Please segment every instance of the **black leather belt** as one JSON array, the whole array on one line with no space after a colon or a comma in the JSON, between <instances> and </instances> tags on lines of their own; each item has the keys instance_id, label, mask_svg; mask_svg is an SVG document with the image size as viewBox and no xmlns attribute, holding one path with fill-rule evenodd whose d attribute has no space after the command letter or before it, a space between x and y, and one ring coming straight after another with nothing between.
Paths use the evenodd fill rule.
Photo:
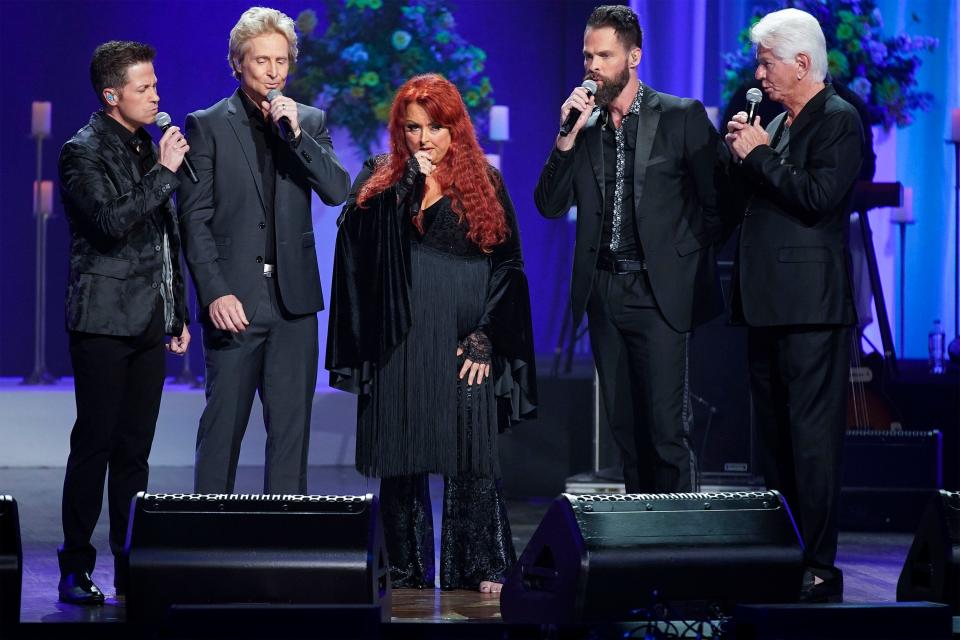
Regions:
<instances>
[{"instance_id":1,"label":"black leather belt","mask_svg":"<svg viewBox=\"0 0 960 640\"><path fill-rule=\"evenodd\" d=\"M616 258L613 254L601 253L598 257L597 268L617 274L624 274L638 272L648 270L645 261L641 260Z\"/></svg>"}]
</instances>

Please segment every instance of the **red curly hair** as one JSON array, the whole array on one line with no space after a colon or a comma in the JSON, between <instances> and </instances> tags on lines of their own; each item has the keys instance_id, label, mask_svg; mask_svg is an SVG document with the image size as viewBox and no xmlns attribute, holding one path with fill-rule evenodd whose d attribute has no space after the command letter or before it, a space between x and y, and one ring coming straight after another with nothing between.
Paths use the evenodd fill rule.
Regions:
<instances>
[{"instance_id":1,"label":"red curly hair","mask_svg":"<svg viewBox=\"0 0 960 640\"><path fill-rule=\"evenodd\" d=\"M413 77L400 87L392 105L388 127L391 151L377 163L377 167L358 193L357 202L362 207L371 199L401 179L410 155L405 139L404 129L408 104L415 103L422 107L434 121L450 131L451 143L442 163L432 175L443 193L451 198L453 208L461 221L465 218L468 226L467 237L485 252L504 241L509 233L504 210L496 194L500 178L489 169L485 156L477 141L474 129L462 99L455 85L438 74L426 74ZM422 234L423 210L412 221Z\"/></svg>"}]
</instances>

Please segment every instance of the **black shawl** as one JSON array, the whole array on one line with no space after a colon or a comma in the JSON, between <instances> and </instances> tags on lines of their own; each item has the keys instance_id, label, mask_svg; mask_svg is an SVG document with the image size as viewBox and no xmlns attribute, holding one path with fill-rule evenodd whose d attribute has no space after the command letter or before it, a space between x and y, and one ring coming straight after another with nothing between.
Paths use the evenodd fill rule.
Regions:
<instances>
[{"instance_id":1,"label":"black shawl","mask_svg":"<svg viewBox=\"0 0 960 640\"><path fill-rule=\"evenodd\" d=\"M397 184L383 191L360 208L356 203L357 193L376 168L376 159L368 159L358 177L338 221L325 366L330 372L330 386L359 395L369 391L371 369L405 338L411 323L410 294L410 234L417 232L410 222L421 197L416 189L401 199ZM537 389L528 284L525 276L515 210L498 173L492 177L510 229L510 236L488 255L491 273L485 310L476 328L483 331L491 340L493 347L493 383L497 397L501 431L514 421L536 417Z\"/></svg>"}]
</instances>

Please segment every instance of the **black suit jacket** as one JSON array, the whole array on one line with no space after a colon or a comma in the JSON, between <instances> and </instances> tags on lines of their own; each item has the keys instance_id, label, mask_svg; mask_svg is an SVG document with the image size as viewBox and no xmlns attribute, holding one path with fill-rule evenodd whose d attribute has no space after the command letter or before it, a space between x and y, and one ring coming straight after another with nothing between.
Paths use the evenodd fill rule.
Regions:
<instances>
[{"instance_id":1,"label":"black suit jacket","mask_svg":"<svg viewBox=\"0 0 960 640\"><path fill-rule=\"evenodd\" d=\"M634 160L634 203L635 221L654 296L667 322L677 331L686 331L720 313L722 307L715 281L715 248L723 229L716 202L717 133L700 102L657 92L644 85ZM554 147L540 176L535 193L536 206L544 217L562 217L574 202L577 206L577 225L571 294L571 305L575 324L579 324L590 296L600 246L604 197L604 172L615 168L603 166L601 126L596 111L592 120L579 134L573 150L563 154Z\"/></svg>"},{"instance_id":2,"label":"black suit jacket","mask_svg":"<svg viewBox=\"0 0 960 640\"><path fill-rule=\"evenodd\" d=\"M849 202L862 160L862 127L857 111L828 85L806 104L790 127L788 145L780 154L767 144L755 148L740 165L730 162L731 187L738 190L731 196L742 216L738 253L734 266L732 320L754 326L804 325L813 324L852 325L857 321L849 275L848 222ZM786 114L782 114L769 123L767 131L772 140Z\"/></svg>"},{"instance_id":3,"label":"black suit jacket","mask_svg":"<svg viewBox=\"0 0 960 640\"><path fill-rule=\"evenodd\" d=\"M177 221L170 198L179 183L177 176L158 163L138 180L137 161L106 121L107 115L101 111L93 114L87 124L62 146L59 162L60 191L71 233L70 260L66 304L66 328L71 331L120 336L137 336L147 330L163 286L163 233L167 234L172 267L173 315L167 319L167 331L179 336L187 319L183 282L179 259L180 242Z\"/></svg>"},{"instance_id":4,"label":"black suit jacket","mask_svg":"<svg viewBox=\"0 0 960 640\"><path fill-rule=\"evenodd\" d=\"M178 193L180 218L184 231L185 253L202 307L206 309L213 300L228 294L236 295L243 304L248 318L254 313L251 294L262 281L266 231L261 179L254 142L249 131L250 123L239 91L207 109L191 113L186 119L186 135L191 147L190 154L199 178L198 184L183 181ZM296 149L285 147L274 157L277 176L274 202L278 283L285 308L293 314L314 313L324 308L311 213L311 192L315 191L326 204L340 204L347 196L350 186L349 176L334 153L324 111L298 103L298 113L302 134Z\"/></svg>"}]
</instances>

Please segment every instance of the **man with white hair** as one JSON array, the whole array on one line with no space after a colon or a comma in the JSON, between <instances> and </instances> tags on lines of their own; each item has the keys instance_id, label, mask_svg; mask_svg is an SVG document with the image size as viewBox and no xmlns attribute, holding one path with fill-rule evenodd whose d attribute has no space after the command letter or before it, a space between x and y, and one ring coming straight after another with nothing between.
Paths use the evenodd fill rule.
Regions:
<instances>
[{"instance_id":1,"label":"man with white hair","mask_svg":"<svg viewBox=\"0 0 960 640\"><path fill-rule=\"evenodd\" d=\"M805 570L800 599L807 601L842 601L842 573L836 566L840 454L845 425L851 327L857 323L848 270L848 205L862 160L862 126L856 110L824 82L827 69L826 43L818 22L809 14L792 8L765 15L750 32L757 51L756 77L769 98L783 104L786 111L763 128L741 111L727 125L728 166L741 229L733 280L732 319L748 326L748 355L755 422L761 448L760 457L768 487L782 492L791 508L805 544Z\"/></svg>"},{"instance_id":2,"label":"man with white hair","mask_svg":"<svg viewBox=\"0 0 960 640\"><path fill-rule=\"evenodd\" d=\"M260 394L267 433L264 493L305 493L308 440L318 364L317 312L323 308L311 213L312 191L330 206L341 203L349 192L350 179L333 150L324 112L270 92L283 90L291 63L297 59L297 38L292 19L279 11L255 6L244 13L230 34L228 62L240 86L233 95L187 117L186 128L197 140L190 152L200 181L196 184L184 182L178 191L186 257L199 296L206 363L206 406L200 420L196 449L195 490L204 493L232 493L241 443L256 390Z\"/></svg>"}]
</instances>

